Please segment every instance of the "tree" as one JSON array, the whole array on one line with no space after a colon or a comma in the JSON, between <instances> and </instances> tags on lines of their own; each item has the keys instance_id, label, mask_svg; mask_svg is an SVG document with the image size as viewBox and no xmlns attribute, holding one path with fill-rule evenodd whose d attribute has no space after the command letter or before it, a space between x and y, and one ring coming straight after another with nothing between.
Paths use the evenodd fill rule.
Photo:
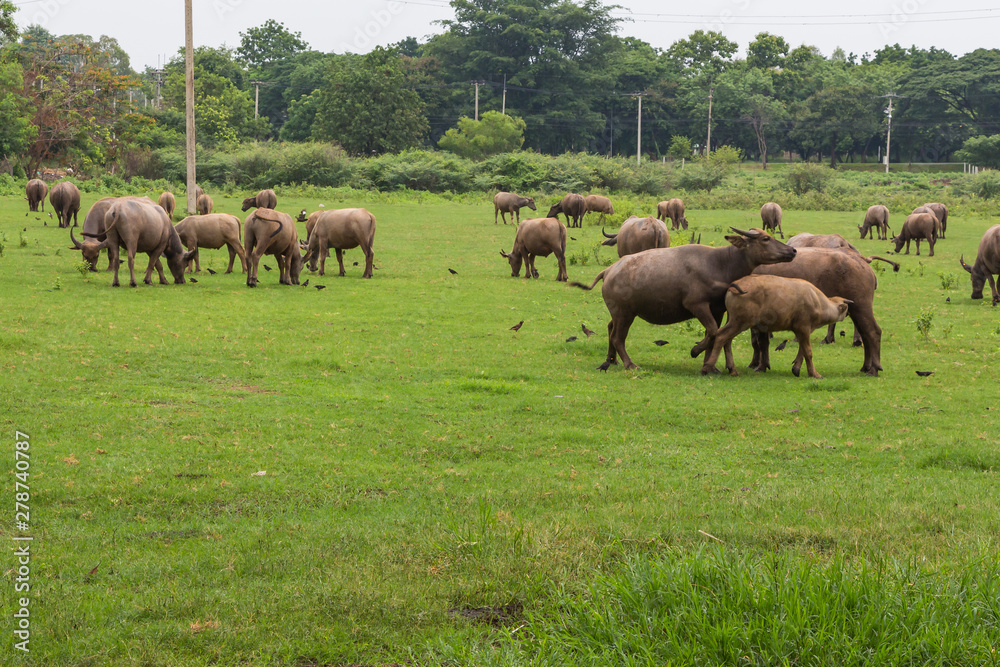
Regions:
<instances>
[{"instance_id":1,"label":"tree","mask_svg":"<svg viewBox=\"0 0 1000 667\"><path fill-rule=\"evenodd\" d=\"M458 122L458 127L448 130L438 143L440 148L467 158L481 159L500 153L515 151L523 145L525 124L522 119L502 114L496 111L487 111L479 121L463 117Z\"/></svg>"},{"instance_id":2,"label":"tree","mask_svg":"<svg viewBox=\"0 0 1000 667\"><path fill-rule=\"evenodd\" d=\"M308 44L302 39L300 31L293 33L287 30L283 24L269 18L262 26L249 28L246 32L240 32L241 41L235 52L237 61L249 69L262 69L269 65L288 59L308 48Z\"/></svg>"},{"instance_id":3,"label":"tree","mask_svg":"<svg viewBox=\"0 0 1000 667\"><path fill-rule=\"evenodd\" d=\"M1000 169L1000 135L970 137L963 143L962 148L955 153L955 159L971 163L978 166Z\"/></svg>"},{"instance_id":4,"label":"tree","mask_svg":"<svg viewBox=\"0 0 1000 667\"><path fill-rule=\"evenodd\" d=\"M746 64L751 68L768 69L782 67L785 58L789 51L789 46L783 37L773 35L767 32L757 33L755 40L748 45Z\"/></svg>"},{"instance_id":5,"label":"tree","mask_svg":"<svg viewBox=\"0 0 1000 667\"><path fill-rule=\"evenodd\" d=\"M676 41L667 49L666 54L675 64L678 68L687 72L691 76L695 77L705 74L711 76L720 72L727 66L738 49L738 44L729 40L721 32L696 30L688 38Z\"/></svg>"},{"instance_id":6,"label":"tree","mask_svg":"<svg viewBox=\"0 0 1000 667\"><path fill-rule=\"evenodd\" d=\"M37 128L31 124L31 102L23 93L24 80L22 68L18 62L0 61L0 157L9 160L23 153L38 132Z\"/></svg>"},{"instance_id":7,"label":"tree","mask_svg":"<svg viewBox=\"0 0 1000 667\"><path fill-rule=\"evenodd\" d=\"M692 143L688 137L676 135L671 138L671 142L666 154L673 159L691 159L693 152Z\"/></svg>"},{"instance_id":8,"label":"tree","mask_svg":"<svg viewBox=\"0 0 1000 667\"><path fill-rule=\"evenodd\" d=\"M324 87L320 90L312 136L319 140L337 141L349 154L366 155L400 151L420 144L429 130L423 104L416 92L410 89L398 55L393 51L378 47L366 55L336 60L332 63Z\"/></svg>"},{"instance_id":9,"label":"tree","mask_svg":"<svg viewBox=\"0 0 1000 667\"><path fill-rule=\"evenodd\" d=\"M16 42L19 36L19 31L15 23L13 16L17 12L17 7L9 0L0 0L0 42L7 43L11 43Z\"/></svg>"}]
</instances>

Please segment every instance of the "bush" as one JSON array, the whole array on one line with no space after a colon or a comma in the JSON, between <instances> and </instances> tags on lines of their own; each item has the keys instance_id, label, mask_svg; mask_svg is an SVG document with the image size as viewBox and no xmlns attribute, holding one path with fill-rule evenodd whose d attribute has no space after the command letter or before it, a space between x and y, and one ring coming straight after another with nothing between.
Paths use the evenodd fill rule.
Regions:
<instances>
[{"instance_id":1,"label":"bush","mask_svg":"<svg viewBox=\"0 0 1000 667\"><path fill-rule=\"evenodd\" d=\"M834 176L833 170L824 165L803 162L788 167L784 173L784 180L790 190L796 194L801 195L810 191L823 192Z\"/></svg>"},{"instance_id":2,"label":"bush","mask_svg":"<svg viewBox=\"0 0 1000 667\"><path fill-rule=\"evenodd\" d=\"M728 172L727 166L720 164L714 164L707 160L699 160L694 164L682 170L678 177L678 185L681 189L694 191L704 190L709 193L724 180Z\"/></svg>"},{"instance_id":3,"label":"bush","mask_svg":"<svg viewBox=\"0 0 1000 667\"><path fill-rule=\"evenodd\" d=\"M469 190L472 184L472 173L471 164L468 160L445 154L417 149L410 149L397 154L385 154L365 161L368 179L379 189L401 189L424 190L432 192L463 192Z\"/></svg>"},{"instance_id":4,"label":"bush","mask_svg":"<svg viewBox=\"0 0 1000 667\"><path fill-rule=\"evenodd\" d=\"M547 162L551 159L538 153L517 151L519 152L504 153L491 157L479 164L479 172L476 177L476 188L483 190L494 190L515 192L526 191L535 191L541 189L547 177Z\"/></svg>"},{"instance_id":5,"label":"bush","mask_svg":"<svg viewBox=\"0 0 1000 667\"><path fill-rule=\"evenodd\" d=\"M317 186L328 187L338 187L346 184L350 181L354 170L350 161L339 145L328 143L310 142L306 143L282 144L277 154L277 159L269 175L269 184L310 183Z\"/></svg>"},{"instance_id":6,"label":"bush","mask_svg":"<svg viewBox=\"0 0 1000 667\"><path fill-rule=\"evenodd\" d=\"M1000 196L1000 172L994 171L983 171L975 175L964 176L956 185L956 189L965 194L969 194L981 199L993 199Z\"/></svg>"}]
</instances>

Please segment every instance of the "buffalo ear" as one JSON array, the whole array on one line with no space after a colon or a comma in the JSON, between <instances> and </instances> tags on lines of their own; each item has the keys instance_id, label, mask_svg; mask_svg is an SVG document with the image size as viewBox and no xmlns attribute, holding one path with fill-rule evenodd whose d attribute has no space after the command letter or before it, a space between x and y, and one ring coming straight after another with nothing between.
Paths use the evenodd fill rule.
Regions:
<instances>
[{"instance_id":1,"label":"buffalo ear","mask_svg":"<svg viewBox=\"0 0 1000 667\"><path fill-rule=\"evenodd\" d=\"M724 237L724 238L734 246L740 249L745 248L747 244L747 238L741 235L729 235Z\"/></svg>"}]
</instances>

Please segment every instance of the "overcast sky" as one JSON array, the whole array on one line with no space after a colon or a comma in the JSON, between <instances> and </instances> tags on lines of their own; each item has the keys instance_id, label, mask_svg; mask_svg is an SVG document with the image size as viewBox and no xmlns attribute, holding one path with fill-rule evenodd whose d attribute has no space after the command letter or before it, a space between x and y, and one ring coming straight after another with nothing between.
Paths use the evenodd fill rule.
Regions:
<instances>
[{"instance_id":1,"label":"overcast sky","mask_svg":"<svg viewBox=\"0 0 1000 667\"><path fill-rule=\"evenodd\" d=\"M719 30L744 49L758 32L767 31L783 36L793 48L802 44L817 46L827 57L837 46L860 55L897 42L904 46L936 47L958 55L980 48L1000 48L1000 10L995 2L973 0L845 0L835 3L807 3L800 0L706 0L700 3L647 0L617 0L623 8L614 14L632 19L621 24L619 34L637 37L661 49L699 29ZM292 31L299 32L314 50L362 53L413 35L422 41L442 28L434 22L454 16L447 0L335 0L331 2L308 0L194 0L194 44L237 47L240 32L274 18ZM96 38L103 34L116 38L131 58L133 68L139 71L173 56L184 43L184 0L167 0L153 3L142 0L13 0L18 9L15 19L20 28L39 23L55 34L84 33Z\"/></svg>"}]
</instances>

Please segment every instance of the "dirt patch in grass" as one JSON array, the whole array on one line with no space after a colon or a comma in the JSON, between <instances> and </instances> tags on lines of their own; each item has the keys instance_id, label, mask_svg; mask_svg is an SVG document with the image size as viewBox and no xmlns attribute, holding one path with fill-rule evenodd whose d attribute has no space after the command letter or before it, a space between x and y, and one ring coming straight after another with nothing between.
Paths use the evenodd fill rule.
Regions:
<instances>
[{"instance_id":1,"label":"dirt patch in grass","mask_svg":"<svg viewBox=\"0 0 1000 667\"><path fill-rule=\"evenodd\" d=\"M467 607L450 609L447 613L478 623L485 623L497 627L507 626L519 621L523 618L523 605L517 601L501 606Z\"/></svg>"}]
</instances>

